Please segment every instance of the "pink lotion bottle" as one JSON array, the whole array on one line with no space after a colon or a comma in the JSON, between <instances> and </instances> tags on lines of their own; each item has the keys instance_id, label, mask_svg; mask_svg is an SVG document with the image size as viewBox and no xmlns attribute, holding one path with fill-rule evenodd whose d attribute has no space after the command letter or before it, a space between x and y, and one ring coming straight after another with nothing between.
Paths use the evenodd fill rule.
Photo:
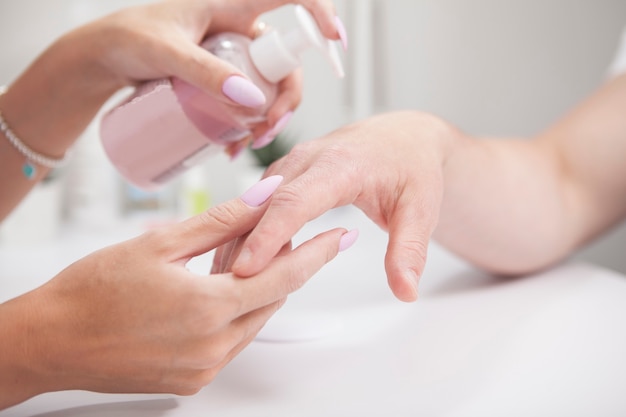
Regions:
<instances>
[{"instance_id":1,"label":"pink lotion bottle","mask_svg":"<svg viewBox=\"0 0 626 417\"><path fill-rule=\"evenodd\" d=\"M156 80L139 86L131 96L105 114L101 121L100 134L105 151L113 164L127 181L143 189L155 189L192 167L204 161L209 156L229 144L240 140L251 134L250 127L254 124L265 120L265 114L277 96L277 83L301 65L300 54L311 46L324 54L330 62L337 76L343 77L343 68L335 43L323 37L310 13L301 6L294 6L299 26L284 34L272 31L254 40L237 33L223 33L211 37L202 42L202 47L239 68L265 95L267 103L257 108L247 108L215 100L198 89L177 78Z\"/></svg>"}]
</instances>

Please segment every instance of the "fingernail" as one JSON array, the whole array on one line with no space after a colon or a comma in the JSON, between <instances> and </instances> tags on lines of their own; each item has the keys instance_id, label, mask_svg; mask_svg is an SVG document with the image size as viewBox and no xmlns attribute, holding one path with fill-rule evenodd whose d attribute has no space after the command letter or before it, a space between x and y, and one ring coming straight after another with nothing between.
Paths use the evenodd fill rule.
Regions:
<instances>
[{"instance_id":1,"label":"fingernail","mask_svg":"<svg viewBox=\"0 0 626 417\"><path fill-rule=\"evenodd\" d=\"M415 290L416 297L418 292L419 276L411 269L407 269L405 273L405 277L406 277L408 281L412 283Z\"/></svg>"},{"instance_id":2,"label":"fingernail","mask_svg":"<svg viewBox=\"0 0 626 417\"><path fill-rule=\"evenodd\" d=\"M343 47L344 51L346 51L348 47L348 39L346 29L341 19L337 16L335 16L335 23L338 34Z\"/></svg>"},{"instance_id":3,"label":"fingernail","mask_svg":"<svg viewBox=\"0 0 626 417\"><path fill-rule=\"evenodd\" d=\"M267 145L272 142L279 133L282 132L291 119L293 115L293 111L289 111L281 117L271 129L262 136L253 142L252 149L258 149L263 147Z\"/></svg>"},{"instance_id":4,"label":"fingernail","mask_svg":"<svg viewBox=\"0 0 626 417\"><path fill-rule=\"evenodd\" d=\"M234 75L227 78L222 87L222 93L236 103L248 107L258 107L266 103L266 98L262 91L253 83L249 80L241 76Z\"/></svg>"},{"instance_id":5,"label":"fingernail","mask_svg":"<svg viewBox=\"0 0 626 417\"><path fill-rule=\"evenodd\" d=\"M274 140L276 136L273 131L273 129L270 129L263 135L254 141L251 147L253 149L259 149L264 147L270 143Z\"/></svg>"},{"instance_id":6,"label":"fingernail","mask_svg":"<svg viewBox=\"0 0 626 417\"><path fill-rule=\"evenodd\" d=\"M346 233L341 237L339 247L339 252L342 252L350 248L356 241L359 235L359 233L358 229L354 229Z\"/></svg>"},{"instance_id":7,"label":"fingernail","mask_svg":"<svg viewBox=\"0 0 626 417\"><path fill-rule=\"evenodd\" d=\"M283 180L283 176L279 175L271 176L262 180L250 188L240 197L243 202L252 207L259 207L271 196L281 183Z\"/></svg>"},{"instance_id":8,"label":"fingernail","mask_svg":"<svg viewBox=\"0 0 626 417\"><path fill-rule=\"evenodd\" d=\"M276 135L280 133L284 129L291 119L293 115L293 111L289 111L283 115L276 123L272 129L272 130Z\"/></svg>"}]
</instances>

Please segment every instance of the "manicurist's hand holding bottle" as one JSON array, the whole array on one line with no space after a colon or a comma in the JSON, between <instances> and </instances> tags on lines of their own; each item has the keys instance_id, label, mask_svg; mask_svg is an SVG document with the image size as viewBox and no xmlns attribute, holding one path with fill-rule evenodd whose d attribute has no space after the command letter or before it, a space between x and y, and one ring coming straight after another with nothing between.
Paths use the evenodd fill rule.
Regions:
<instances>
[{"instance_id":1,"label":"manicurist's hand holding bottle","mask_svg":"<svg viewBox=\"0 0 626 417\"><path fill-rule=\"evenodd\" d=\"M266 146L286 124L292 113L292 106L280 112L275 109L285 107L285 97L281 97L281 90L293 83L293 73L300 67L300 56L307 49L312 48L326 57L338 77L343 77L343 69L336 45L323 35L321 26L303 6L295 6L295 28L282 32L271 30L254 39L237 32L224 32L209 36L200 46L222 62L222 67L231 69L231 74L222 82L221 95L209 94L191 83L177 77L165 78L146 83L137 88L134 94L103 117L101 130L104 147L112 162L127 180L144 189L156 188L190 168L205 160L208 156L227 146L232 153L243 149L246 142L255 137L253 148ZM298 94L288 90L283 96Z\"/></svg>"}]
</instances>

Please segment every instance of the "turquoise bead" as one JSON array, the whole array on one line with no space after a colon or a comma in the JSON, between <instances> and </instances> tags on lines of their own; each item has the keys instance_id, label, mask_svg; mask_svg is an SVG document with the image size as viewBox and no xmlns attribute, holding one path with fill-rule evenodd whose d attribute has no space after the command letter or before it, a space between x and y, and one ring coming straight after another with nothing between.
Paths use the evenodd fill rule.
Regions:
<instances>
[{"instance_id":1,"label":"turquoise bead","mask_svg":"<svg viewBox=\"0 0 626 417\"><path fill-rule=\"evenodd\" d=\"M26 178L31 179L35 176L36 172L36 170L35 166L28 162L27 162L23 165L22 169L23 173L24 174Z\"/></svg>"}]
</instances>

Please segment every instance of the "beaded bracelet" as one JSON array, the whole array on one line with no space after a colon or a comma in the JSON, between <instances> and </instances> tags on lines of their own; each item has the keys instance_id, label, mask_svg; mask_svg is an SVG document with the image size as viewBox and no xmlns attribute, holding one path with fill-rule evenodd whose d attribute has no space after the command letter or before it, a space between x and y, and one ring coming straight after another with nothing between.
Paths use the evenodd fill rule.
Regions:
<instances>
[{"instance_id":1,"label":"beaded bracelet","mask_svg":"<svg viewBox=\"0 0 626 417\"><path fill-rule=\"evenodd\" d=\"M8 140L13 147L27 159L22 167L22 171L26 178L33 179L37 172L36 164L51 169L61 167L67 160L68 156L67 154L62 158L57 159L46 156L35 151L30 148L12 131L3 117L1 110L0 113L0 130ZM0 96L6 92L6 87L0 85Z\"/></svg>"}]
</instances>

